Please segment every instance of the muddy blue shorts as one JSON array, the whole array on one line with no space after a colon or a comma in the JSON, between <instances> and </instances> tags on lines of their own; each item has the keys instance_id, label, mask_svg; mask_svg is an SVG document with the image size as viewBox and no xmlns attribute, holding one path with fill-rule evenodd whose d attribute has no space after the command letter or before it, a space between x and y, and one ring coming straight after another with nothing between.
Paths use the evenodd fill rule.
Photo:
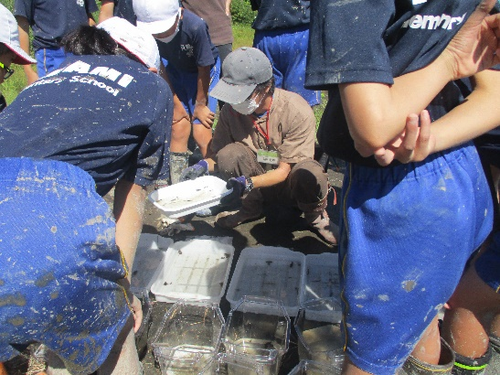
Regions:
<instances>
[{"instance_id":1,"label":"muddy blue shorts","mask_svg":"<svg viewBox=\"0 0 500 375\"><path fill-rule=\"evenodd\" d=\"M487 237L492 228L493 214L492 197L476 149L470 145L430 157L424 162L385 168L373 168L350 165L343 187L341 230L339 249L342 279L341 283L344 314L344 329L347 355L356 366L375 375L394 373L404 362L429 324L452 294L460 279L468 259Z\"/></svg>"},{"instance_id":2,"label":"muddy blue shorts","mask_svg":"<svg viewBox=\"0 0 500 375\"><path fill-rule=\"evenodd\" d=\"M161 59L166 68L166 71L173 87L174 92L182 103L185 109L190 116L192 116L194 112L198 87L198 72L193 73L181 71L170 65L166 59ZM208 91L209 94L220 79L221 67L220 59L218 57L210 72L210 81ZM210 95L208 98L208 108L214 113L216 113L218 101ZM192 122L195 124L201 124L200 120L196 119Z\"/></svg>"},{"instance_id":3,"label":"muddy blue shorts","mask_svg":"<svg viewBox=\"0 0 500 375\"><path fill-rule=\"evenodd\" d=\"M304 88L307 53L309 34L309 25L289 29L267 30L256 31L254 37L253 46L264 52L271 62L273 66L273 74L275 79L276 87L297 93L303 97L311 106L317 105L321 103L321 92Z\"/></svg>"},{"instance_id":4,"label":"muddy blue shorts","mask_svg":"<svg viewBox=\"0 0 500 375\"><path fill-rule=\"evenodd\" d=\"M94 180L82 169L63 162L22 158L0 158L0 328L0 363L18 355L18 349L32 342L43 343L63 360L68 370L73 374L90 374L103 363L130 314L130 310L123 290L116 282L127 274L122 257L115 244L115 223L107 203L96 193Z\"/></svg>"},{"instance_id":5,"label":"muddy blue shorts","mask_svg":"<svg viewBox=\"0 0 500 375\"><path fill-rule=\"evenodd\" d=\"M500 293L500 231L497 231L493 236L491 241L486 250L478 259L475 263L476 271L480 278L493 289L496 293Z\"/></svg>"}]
</instances>

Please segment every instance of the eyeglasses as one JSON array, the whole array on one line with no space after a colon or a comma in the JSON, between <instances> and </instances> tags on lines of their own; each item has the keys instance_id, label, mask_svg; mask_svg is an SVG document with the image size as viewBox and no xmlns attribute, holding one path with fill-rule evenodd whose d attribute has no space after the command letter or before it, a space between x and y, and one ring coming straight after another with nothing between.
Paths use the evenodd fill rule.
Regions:
<instances>
[{"instance_id":1,"label":"eyeglasses","mask_svg":"<svg viewBox=\"0 0 500 375\"><path fill-rule=\"evenodd\" d=\"M5 80L9 78L14 72L14 70L7 67L1 62L0 63L0 68L4 69L5 70L4 79Z\"/></svg>"}]
</instances>

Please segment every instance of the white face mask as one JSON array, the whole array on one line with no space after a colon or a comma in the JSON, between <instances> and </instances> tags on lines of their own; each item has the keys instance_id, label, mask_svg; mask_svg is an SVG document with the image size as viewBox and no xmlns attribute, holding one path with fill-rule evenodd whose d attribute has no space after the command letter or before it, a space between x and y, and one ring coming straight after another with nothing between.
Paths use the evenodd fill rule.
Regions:
<instances>
[{"instance_id":1,"label":"white face mask","mask_svg":"<svg viewBox=\"0 0 500 375\"><path fill-rule=\"evenodd\" d=\"M235 104L231 104L232 108L239 113L243 115L249 115L253 113L259 107L260 103L256 103L255 98L250 98L241 103Z\"/></svg>"},{"instance_id":2,"label":"white face mask","mask_svg":"<svg viewBox=\"0 0 500 375\"><path fill-rule=\"evenodd\" d=\"M158 40L164 43L168 43L172 41L179 31L181 9L179 9L178 17L176 21L177 22L175 31L170 36L162 38L155 38Z\"/></svg>"}]
</instances>

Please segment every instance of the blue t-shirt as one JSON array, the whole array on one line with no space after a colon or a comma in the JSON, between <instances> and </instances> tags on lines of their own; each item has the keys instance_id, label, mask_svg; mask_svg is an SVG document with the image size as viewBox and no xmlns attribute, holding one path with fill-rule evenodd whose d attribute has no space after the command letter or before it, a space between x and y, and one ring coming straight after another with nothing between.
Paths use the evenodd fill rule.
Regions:
<instances>
[{"instance_id":1,"label":"blue t-shirt","mask_svg":"<svg viewBox=\"0 0 500 375\"><path fill-rule=\"evenodd\" d=\"M28 21L32 29L33 37L33 48L35 51L42 48L57 49L61 40L67 33L72 31L82 25L88 25L88 14L98 10L95 0L15 0L14 9L14 16L24 16Z\"/></svg>"},{"instance_id":2,"label":"blue t-shirt","mask_svg":"<svg viewBox=\"0 0 500 375\"><path fill-rule=\"evenodd\" d=\"M132 0L114 0L114 4L113 15L119 17L126 19L128 21L134 25L136 25L136 22L137 18L133 10Z\"/></svg>"},{"instance_id":3,"label":"blue t-shirt","mask_svg":"<svg viewBox=\"0 0 500 375\"><path fill-rule=\"evenodd\" d=\"M329 100L318 130L318 141L327 154L360 164L375 167L379 167L373 157L363 159L354 148L354 142L350 136L343 110L337 85L341 83L364 82L372 82L392 84L393 78L422 68L429 64L440 54L477 6L480 0L427 1L415 0L379 0L371 2L352 2L341 7L335 0L312 1L311 8L310 41L306 74L306 87L329 90ZM456 83L452 82L445 86L442 92L433 101L428 108L432 119L435 120L448 112L463 100L463 95ZM347 22L352 26L348 28L338 26Z\"/></svg>"},{"instance_id":4,"label":"blue t-shirt","mask_svg":"<svg viewBox=\"0 0 500 375\"><path fill-rule=\"evenodd\" d=\"M95 180L98 194L105 195L121 177L142 186L151 185L156 179L167 179L169 175L169 147L173 108L172 94L166 82L159 76L149 71L145 66L124 56L70 56L60 69L40 79L25 89L0 115L0 157L25 157L54 159L76 165L89 173Z\"/></svg>"},{"instance_id":5,"label":"blue t-shirt","mask_svg":"<svg viewBox=\"0 0 500 375\"><path fill-rule=\"evenodd\" d=\"M254 10L258 10L257 16L252 24L252 28L259 31L266 30L287 29L309 24L310 12L310 0L251 0L252 8Z\"/></svg>"},{"instance_id":6,"label":"blue t-shirt","mask_svg":"<svg viewBox=\"0 0 500 375\"><path fill-rule=\"evenodd\" d=\"M202 67L214 65L218 56L218 51L211 41L206 22L196 15L188 10L183 9L183 17L179 22L179 31L172 41L165 43L157 41L161 57L167 60L169 65L171 65L178 70L193 73L197 72L200 65Z\"/></svg>"}]
</instances>

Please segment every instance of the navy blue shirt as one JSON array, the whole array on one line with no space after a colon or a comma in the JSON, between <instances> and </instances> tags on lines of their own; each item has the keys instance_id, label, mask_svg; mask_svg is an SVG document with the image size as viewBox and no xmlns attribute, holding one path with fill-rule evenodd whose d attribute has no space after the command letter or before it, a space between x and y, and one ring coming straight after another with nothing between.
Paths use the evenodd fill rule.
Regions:
<instances>
[{"instance_id":1,"label":"navy blue shirt","mask_svg":"<svg viewBox=\"0 0 500 375\"><path fill-rule=\"evenodd\" d=\"M126 19L128 21L134 25L136 25L136 22L137 18L133 10L132 0L114 0L114 4L113 15L119 17Z\"/></svg>"},{"instance_id":2,"label":"navy blue shirt","mask_svg":"<svg viewBox=\"0 0 500 375\"><path fill-rule=\"evenodd\" d=\"M161 58L167 59L169 66L170 64L178 70L193 73L198 72L198 67L213 66L218 56L218 51L211 41L206 22L196 15L188 10L183 9L183 17L179 22L179 31L172 41L165 43L157 41Z\"/></svg>"},{"instance_id":3,"label":"navy blue shirt","mask_svg":"<svg viewBox=\"0 0 500 375\"><path fill-rule=\"evenodd\" d=\"M88 25L88 14L98 10L95 0L15 0L14 9L14 16L24 16L28 21L32 30L33 36L33 40L32 44L35 51L42 48L57 49L61 40L68 32L72 31L82 25Z\"/></svg>"},{"instance_id":4,"label":"navy blue shirt","mask_svg":"<svg viewBox=\"0 0 500 375\"><path fill-rule=\"evenodd\" d=\"M379 0L371 2L353 2L343 6L336 0L318 0L311 3L310 42L306 75L306 87L329 90L329 100L318 130L318 141L327 154L352 162L375 167L379 167L373 157L363 159L354 148L354 143L349 133L340 98L337 85L341 83L364 82L372 82L392 84L393 78L422 68L431 63L444 49L480 2L479 0L419 1L420 5L413 5L411 0ZM432 119L435 120L448 112L463 100L463 95L457 84L450 82L428 107ZM344 27L348 21L351 27Z\"/></svg>"},{"instance_id":5,"label":"navy blue shirt","mask_svg":"<svg viewBox=\"0 0 500 375\"><path fill-rule=\"evenodd\" d=\"M172 94L166 82L159 76L149 71L145 66L124 56L70 56L60 69L40 79L25 89L0 115L0 157L27 157L52 159L66 162L77 166L88 172L96 182L98 194L105 195L121 177L142 186L150 185L157 179L167 179L169 175L169 146L173 108Z\"/></svg>"},{"instance_id":6,"label":"navy blue shirt","mask_svg":"<svg viewBox=\"0 0 500 375\"><path fill-rule=\"evenodd\" d=\"M310 0L251 0L252 8L254 10L258 10L257 16L252 24L252 28L259 31L266 30L287 29L309 24L310 18Z\"/></svg>"}]
</instances>

